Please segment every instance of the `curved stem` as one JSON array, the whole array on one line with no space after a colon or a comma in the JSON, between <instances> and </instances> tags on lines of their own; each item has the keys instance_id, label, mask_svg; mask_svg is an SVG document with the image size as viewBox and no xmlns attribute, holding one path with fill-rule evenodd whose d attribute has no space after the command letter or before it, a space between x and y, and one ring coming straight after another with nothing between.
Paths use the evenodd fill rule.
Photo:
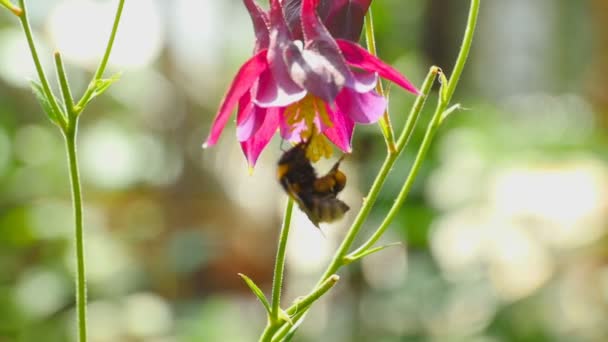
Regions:
<instances>
[{"instance_id":1,"label":"curved stem","mask_svg":"<svg viewBox=\"0 0 608 342\"><path fill-rule=\"evenodd\" d=\"M124 5L124 0L120 0L115 15L114 21L109 39L102 59L97 69L89 86L75 107L75 111L79 113L84 109L84 105L88 102L93 95L95 90L94 86L95 82L101 79L106 68L113 45L119 24L123 9Z\"/></svg>"},{"instance_id":2,"label":"curved stem","mask_svg":"<svg viewBox=\"0 0 608 342\"><path fill-rule=\"evenodd\" d=\"M54 112L56 113L62 127L63 128L68 126L67 120L59 106L55 97L52 92L36 49L26 7L25 0L19 0L21 11L19 18L26 37L32 58L45 95L49 102Z\"/></svg>"},{"instance_id":3,"label":"curved stem","mask_svg":"<svg viewBox=\"0 0 608 342\"><path fill-rule=\"evenodd\" d=\"M271 309L269 316L268 324L260 338L261 342L271 341L274 334L281 325L279 318L280 310L280 298L283 280L284 269L286 250L292 215L294 203L293 199L290 196L285 211L284 218L280 234L275 263L272 291L272 298Z\"/></svg>"},{"instance_id":4,"label":"curved stem","mask_svg":"<svg viewBox=\"0 0 608 342\"><path fill-rule=\"evenodd\" d=\"M78 333L80 342L86 342L87 338L86 313L86 281L83 228L83 210L81 190L79 170L76 145L77 125L76 120L64 133L68 157L71 185L75 227L76 260L77 266L76 289L76 299L78 323Z\"/></svg>"},{"instance_id":5,"label":"curved stem","mask_svg":"<svg viewBox=\"0 0 608 342\"><path fill-rule=\"evenodd\" d=\"M283 280L284 269L286 249L290 227L294 203L293 199L290 196L285 211L284 219L279 239L279 243L277 251L274 272L272 292L271 315L271 322L275 322L278 321L280 306L280 298Z\"/></svg>"},{"instance_id":6,"label":"curved stem","mask_svg":"<svg viewBox=\"0 0 608 342\"><path fill-rule=\"evenodd\" d=\"M449 104L458 84L468 58L471 47L479 13L480 1L482 0L471 0L467 23L462 44L452 73L450 77L446 95L446 106Z\"/></svg>"}]
</instances>

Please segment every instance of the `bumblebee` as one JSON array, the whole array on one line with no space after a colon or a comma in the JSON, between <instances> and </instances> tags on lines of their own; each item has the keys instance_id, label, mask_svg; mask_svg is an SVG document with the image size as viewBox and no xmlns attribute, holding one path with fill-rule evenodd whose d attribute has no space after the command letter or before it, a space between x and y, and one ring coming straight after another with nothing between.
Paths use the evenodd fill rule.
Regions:
<instances>
[{"instance_id":1,"label":"bumblebee","mask_svg":"<svg viewBox=\"0 0 608 342\"><path fill-rule=\"evenodd\" d=\"M318 177L310 161L306 156L306 151L310 142L301 142L296 145L284 153L278 162L277 175L279 182L290 197L295 200L300 208L308 217L315 226L319 228L319 223L324 222L333 222L343 217L346 212L350 209L348 205L336 197L344 188L346 184L346 175L338 169L343 158L337 161L327 174Z\"/></svg>"}]
</instances>

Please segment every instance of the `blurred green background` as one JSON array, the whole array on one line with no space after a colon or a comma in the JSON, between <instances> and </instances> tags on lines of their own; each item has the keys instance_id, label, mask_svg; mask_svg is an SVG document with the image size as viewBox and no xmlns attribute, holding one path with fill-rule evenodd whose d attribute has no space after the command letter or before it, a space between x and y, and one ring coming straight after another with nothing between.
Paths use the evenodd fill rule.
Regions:
<instances>
[{"instance_id":1,"label":"blurred green background","mask_svg":"<svg viewBox=\"0 0 608 342\"><path fill-rule=\"evenodd\" d=\"M402 241L404 246L391 248L341 270L341 283L313 308L295 341L608 341L608 1L484 0L472 53L455 100L466 109L452 115L439 134L410 197L385 238L386 242ZM123 71L122 80L88 107L80 122L79 151L84 185L90 342L255 341L265 323L264 310L237 275L242 271L269 291L277 236L286 197L274 178L276 160L281 153L280 140L272 141L250 176L230 125L218 145L208 150L200 149L220 100L235 71L251 54L253 35L248 16L240 0L128 0L110 61L110 72ZM28 79L37 79L19 23L4 9L0 15L0 341L75 341L73 230L66 160L60 133L49 123L28 87ZM373 2L379 54L419 85L432 63L449 71L457 53L466 18L468 1L432 0L385 0ZM103 50L117 1L29 0L31 19L47 72L52 72L51 51L59 49L66 58L71 83L80 95ZM341 223L324 227L324 236L298 211L290 238L284 303L304 294L313 286L354 216L353 209ZM349 181L344 200L356 210L384 158L385 148L378 126L365 126L356 130L354 153L344 161ZM363 231L366 237L383 218L404 180L435 102L432 97L414 138L394 170ZM413 97L394 87L391 93L391 111L395 127L402 126Z\"/></svg>"}]
</instances>

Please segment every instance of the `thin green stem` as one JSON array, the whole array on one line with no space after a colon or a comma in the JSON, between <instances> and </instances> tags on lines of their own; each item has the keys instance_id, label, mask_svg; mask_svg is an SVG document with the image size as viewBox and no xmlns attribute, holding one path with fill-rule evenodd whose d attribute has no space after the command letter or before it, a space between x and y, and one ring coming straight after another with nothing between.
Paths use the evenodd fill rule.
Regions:
<instances>
[{"instance_id":1,"label":"thin green stem","mask_svg":"<svg viewBox=\"0 0 608 342\"><path fill-rule=\"evenodd\" d=\"M114 21L109 39L102 59L97 69L89 86L81 98L78 102L75 108L75 112L78 114L83 110L86 103L90 100L94 93L95 89L94 85L96 81L100 80L102 77L107 65L115 39L120 20L122 13L124 5L124 0L120 0L115 15Z\"/></svg>"},{"instance_id":2,"label":"thin green stem","mask_svg":"<svg viewBox=\"0 0 608 342\"><path fill-rule=\"evenodd\" d=\"M470 51L477 22L478 14L479 14L480 0L472 0L469 11L467 24L460 50L452 73L449 80L449 84L447 89L446 106L449 104L458 84L468 58Z\"/></svg>"},{"instance_id":3,"label":"thin green stem","mask_svg":"<svg viewBox=\"0 0 608 342\"><path fill-rule=\"evenodd\" d=\"M273 337L277 332L281 326L281 325L276 323L268 322L268 324L263 332L262 336L260 337L259 342L268 342L272 341Z\"/></svg>"},{"instance_id":4,"label":"thin green stem","mask_svg":"<svg viewBox=\"0 0 608 342\"><path fill-rule=\"evenodd\" d=\"M74 103L73 99L69 85L68 79L65 70L61 55L57 50L54 54L55 63L59 82L65 106L65 110L68 115L69 120L71 121L73 116Z\"/></svg>"},{"instance_id":5,"label":"thin green stem","mask_svg":"<svg viewBox=\"0 0 608 342\"><path fill-rule=\"evenodd\" d=\"M36 49L32 32L28 16L27 8L24 0L19 0L21 11L19 18L26 37L33 61L45 95L51 105L53 111L56 113L62 127L63 128L68 126L67 120L59 106L55 97L52 92L47 78L41 63Z\"/></svg>"},{"instance_id":6,"label":"thin green stem","mask_svg":"<svg viewBox=\"0 0 608 342\"><path fill-rule=\"evenodd\" d=\"M83 225L83 209L78 161L76 145L77 127L77 118L71 125L64 133L68 157L70 175L75 226L76 261L77 266L76 289L76 299L78 323L78 334L80 342L87 342L86 305L87 299L84 246Z\"/></svg>"},{"instance_id":7,"label":"thin green stem","mask_svg":"<svg viewBox=\"0 0 608 342\"><path fill-rule=\"evenodd\" d=\"M328 278L319 286L308 295L301 299L297 301L286 311L288 315L293 315L297 313L301 310L308 308L310 305L316 301L333 287L338 282L340 278L338 275L334 274Z\"/></svg>"},{"instance_id":8,"label":"thin green stem","mask_svg":"<svg viewBox=\"0 0 608 342\"><path fill-rule=\"evenodd\" d=\"M334 274L327 279L309 295L295 302L292 306L292 310L286 313L292 316L292 322L297 322L302 319L311 305L336 285L340 278L339 276ZM282 340L290 331L293 326L286 324L279 329L275 329L276 333L273 334L272 342L277 342Z\"/></svg>"},{"instance_id":9,"label":"thin green stem","mask_svg":"<svg viewBox=\"0 0 608 342\"><path fill-rule=\"evenodd\" d=\"M398 139L396 148L398 153L402 152L406 146L413 132L432 87L440 70L437 66L432 66L427 75L420 90L420 93L410 111L410 113L403 129Z\"/></svg>"},{"instance_id":10,"label":"thin green stem","mask_svg":"<svg viewBox=\"0 0 608 342\"><path fill-rule=\"evenodd\" d=\"M388 147L389 153L395 153L395 143L394 132L389 113L388 106L387 107L380 122L380 125L384 135ZM377 56L377 50L376 46L372 11L371 6L365 16L365 34L368 51L373 55ZM382 83L380 79L378 79L376 90L382 97L386 97Z\"/></svg>"},{"instance_id":11,"label":"thin green stem","mask_svg":"<svg viewBox=\"0 0 608 342\"><path fill-rule=\"evenodd\" d=\"M0 4L10 10L14 15L19 16L22 14L22 10L18 7L13 4L8 0L0 0Z\"/></svg>"},{"instance_id":12,"label":"thin green stem","mask_svg":"<svg viewBox=\"0 0 608 342\"><path fill-rule=\"evenodd\" d=\"M283 280L286 249L291 222L294 203L293 199L290 196L285 210L283 222L280 234L275 263L272 291L272 297L271 310L269 317L268 324L260 338L260 342L269 342L276 331L281 325L281 322L279 318L280 312L280 299Z\"/></svg>"},{"instance_id":13,"label":"thin green stem","mask_svg":"<svg viewBox=\"0 0 608 342\"><path fill-rule=\"evenodd\" d=\"M280 298L283 280L286 249L290 227L294 203L293 199L290 197L286 206L283 224L281 230L277 252L273 279L271 311L271 322L276 322L278 321L280 306Z\"/></svg>"}]
</instances>

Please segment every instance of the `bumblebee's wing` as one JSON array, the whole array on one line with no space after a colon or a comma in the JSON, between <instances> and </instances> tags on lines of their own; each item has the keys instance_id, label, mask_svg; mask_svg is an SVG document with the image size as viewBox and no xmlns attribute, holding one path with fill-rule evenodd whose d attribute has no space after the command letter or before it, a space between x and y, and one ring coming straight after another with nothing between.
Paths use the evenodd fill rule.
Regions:
<instances>
[{"instance_id":1,"label":"bumblebee's wing","mask_svg":"<svg viewBox=\"0 0 608 342\"><path fill-rule=\"evenodd\" d=\"M309 192L303 193L297 190L298 185L296 183L295 185L288 182L282 183L282 184L288 194L298 205L301 211L305 213L312 223L319 229L319 221L317 217L312 209L312 194L308 193Z\"/></svg>"},{"instance_id":2,"label":"bumblebee's wing","mask_svg":"<svg viewBox=\"0 0 608 342\"><path fill-rule=\"evenodd\" d=\"M319 197L314 197L313 199L315 203L311 207L313 215L318 222L325 222L329 223L333 222L342 218L346 212L350 209L348 205L339 199L334 196L336 195L329 195L331 196Z\"/></svg>"}]
</instances>

